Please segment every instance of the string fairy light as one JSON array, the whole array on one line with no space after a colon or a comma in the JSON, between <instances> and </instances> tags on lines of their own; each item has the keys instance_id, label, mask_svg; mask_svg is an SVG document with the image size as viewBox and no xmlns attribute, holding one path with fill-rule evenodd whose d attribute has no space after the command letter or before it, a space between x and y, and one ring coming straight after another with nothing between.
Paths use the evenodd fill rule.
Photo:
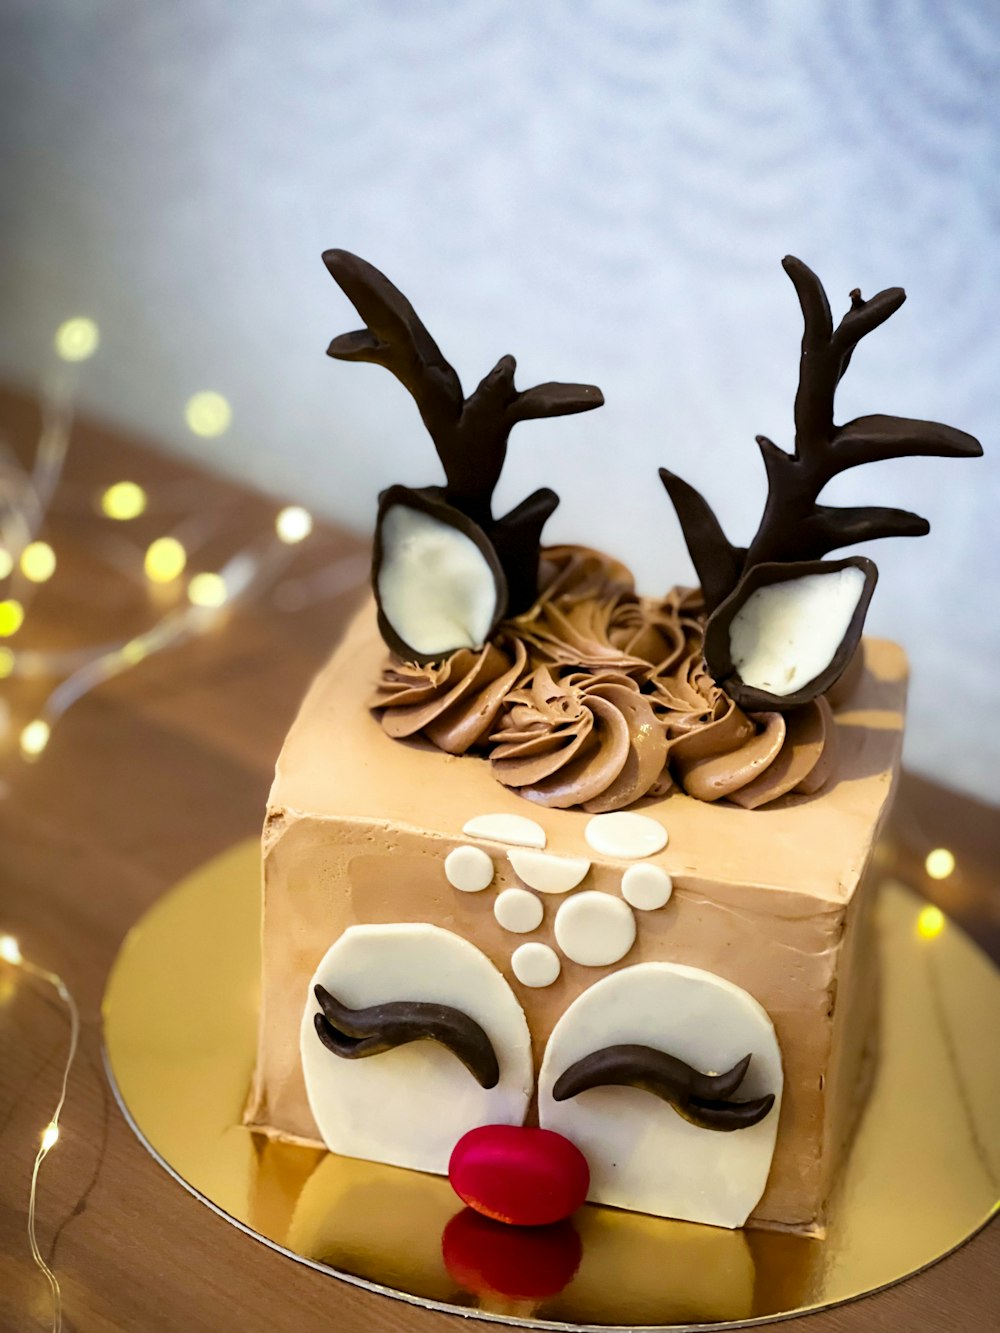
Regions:
<instances>
[{"instance_id":1,"label":"string fairy light","mask_svg":"<svg viewBox=\"0 0 1000 1333\"><path fill-rule=\"evenodd\" d=\"M47 746L51 729L47 722L39 718L28 723L23 729L20 736L20 748L23 756L27 758L34 758L40 755Z\"/></svg>"},{"instance_id":2,"label":"string fairy light","mask_svg":"<svg viewBox=\"0 0 1000 1333\"><path fill-rule=\"evenodd\" d=\"M52 986L67 1009L70 1022L70 1037L62 1074L58 1099L53 1114L41 1133L34 1160L30 1184L27 1223L28 1238L32 1259L48 1283L52 1301L52 1318L50 1327L54 1333L62 1333L62 1294L59 1280L43 1256L37 1240L36 1213L39 1175L42 1163L60 1140L60 1121L66 1100L69 1080L79 1044L80 1024L79 1008L72 993L59 975L36 964L24 956L16 937L4 932L0 937L0 960L33 978Z\"/></svg>"},{"instance_id":3,"label":"string fairy light","mask_svg":"<svg viewBox=\"0 0 1000 1333\"><path fill-rule=\"evenodd\" d=\"M21 553L19 564L24 577L34 583L43 583L49 580L55 572L57 561L52 547L45 541L36 540L28 544Z\"/></svg>"},{"instance_id":4,"label":"string fairy light","mask_svg":"<svg viewBox=\"0 0 1000 1333\"><path fill-rule=\"evenodd\" d=\"M202 438L216 438L226 432L231 422L232 410L228 401L222 394L214 391L200 391L191 396L185 407L185 421L192 433Z\"/></svg>"},{"instance_id":5,"label":"string fairy light","mask_svg":"<svg viewBox=\"0 0 1000 1333\"><path fill-rule=\"evenodd\" d=\"M100 508L106 517L122 522L129 521L141 515L147 507L147 496L143 488L135 482L125 480L118 482L108 487L100 497Z\"/></svg>"},{"instance_id":6,"label":"string fairy light","mask_svg":"<svg viewBox=\"0 0 1000 1333\"><path fill-rule=\"evenodd\" d=\"M280 540L287 544L297 544L310 535L313 527L313 520L309 511L300 506L288 506L280 511L275 521L275 529Z\"/></svg>"},{"instance_id":7,"label":"string fairy light","mask_svg":"<svg viewBox=\"0 0 1000 1333\"><path fill-rule=\"evenodd\" d=\"M0 602L0 637L9 638L16 634L23 624L25 612L21 602L13 598L8 598Z\"/></svg>"},{"instance_id":8,"label":"string fairy light","mask_svg":"<svg viewBox=\"0 0 1000 1333\"><path fill-rule=\"evenodd\" d=\"M193 606L204 608L219 608L227 601L227 589L225 580L220 574L213 572L202 572L193 576L188 586L188 597Z\"/></svg>"},{"instance_id":9,"label":"string fairy light","mask_svg":"<svg viewBox=\"0 0 1000 1333\"><path fill-rule=\"evenodd\" d=\"M168 535L156 539L148 546L144 559L144 570L147 578L153 583L164 584L172 582L179 577L186 567L187 555L184 545L175 537Z\"/></svg>"},{"instance_id":10,"label":"string fairy light","mask_svg":"<svg viewBox=\"0 0 1000 1333\"><path fill-rule=\"evenodd\" d=\"M954 855L949 849L939 847L931 850L925 858L925 869L928 876L936 880L943 880L952 875L956 866L956 861Z\"/></svg>"},{"instance_id":11,"label":"string fairy light","mask_svg":"<svg viewBox=\"0 0 1000 1333\"><path fill-rule=\"evenodd\" d=\"M945 917L941 909L933 905L927 905L920 910L917 919L917 932L923 939L933 939L942 933L945 925Z\"/></svg>"},{"instance_id":12,"label":"string fairy light","mask_svg":"<svg viewBox=\"0 0 1000 1333\"><path fill-rule=\"evenodd\" d=\"M87 359L97 351L100 341L99 329L96 323L88 317L79 316L65 320L57 330L53 341L57 355L65 362L80 362Z\"/></svg>"},{"instance_id":13,"label":"string fairy light","mask_svg":"<svg viewBox=\"0 0 1000 1333\"><path fill-rule=\"evenodd\" d=\"M197 573L189 579L183 601L154 592L159 585L177 584L200 548L217 543L232 505L228 499L205 507L203 482L165 483L155 491L156 503L170 509L186 503L196 507L173 529L142 548L128 534L128 523L147 512L151 499L145 487L133 479L116 480L91 497L98 515L124 530L122 535L94 541L89 552L150 593L150 608L159 612L150 628L118 641L44 649L21 646L25 621L37 590L56 573L58 557L53 545L37 536L60 484L71 437L73 392L80 364L96 352L101 338L95 322L80 315L60 326L53 341L62 369L47 382L41 398L42 420L34 462L22 470L15 465L0 469L0 580L13 579L0 598L0 680L57 681L34 715L21 723L16 751L26 763L41 759L57 722L79 698L153 655L210 632L225 623L231 608L271 589L275 608L288 611L347 592L365 581L367 561L344 555L304 577L278 583L297 546L312 534L313 517L304 507L292 505L279 509L269 534L251 542L216 569ZM191 430L208 438L223 433L230 425L233 410L222 394L208 391L193 395L184 409ZM7 716L0 719L6 732L12 729L8 706L0 699ZM8 787L0 782L0 799Z\"/></svg>"}]
</instances>

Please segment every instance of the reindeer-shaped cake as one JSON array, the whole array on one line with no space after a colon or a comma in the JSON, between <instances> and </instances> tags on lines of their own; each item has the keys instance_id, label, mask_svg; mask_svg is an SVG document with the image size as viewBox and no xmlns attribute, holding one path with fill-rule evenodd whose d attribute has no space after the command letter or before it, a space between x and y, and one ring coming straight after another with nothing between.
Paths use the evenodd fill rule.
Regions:
<instances>
[{"instance_id":1,"label":"reindeer-shaped cake","mask_svg":"<svg viewBox=\"0 0 1000 1333\"><path fill-rule=\"evenodd\" d=\"M446 470L445 486L391 487L380 497L373 574L376 607L364 609L310 692L280 754L264 832L263 986L258 1063L246 1121L271 1135L324 1144L335 1153L443 1175L487 1215L523 1222L552 1221L568 1194L640 1212L733 1228L749 1223L818 1235L836 1162L858 1112L874 1047L876 974L866 874L898 773L907 672L900 648L860 636L876 570L864 557L822 561L828 551L871 537L926 532L925 520L891 509L836 510L816 503L824 483L847 466L905 454L975 455L978 442L948 427L877 416L834 427L832 395L858 341L902 304L899 289L853 305L836 331L820 281L798 260L785 260L805 317L793 455L760 438L770 485L764 518L749 548L733 547L699 493L663 471L703 588L640 599L624 566L585 548L540 549L541 530L558 497L542 489L500 520L491 505L513 424L600 406L596 387L552 384L516 391L513 358L503 357L470 398L408 302L377 269L339 250L324 261L368 326L331 343L330 355L388 367L412 393Z\"/></svg>"}]
</instances>

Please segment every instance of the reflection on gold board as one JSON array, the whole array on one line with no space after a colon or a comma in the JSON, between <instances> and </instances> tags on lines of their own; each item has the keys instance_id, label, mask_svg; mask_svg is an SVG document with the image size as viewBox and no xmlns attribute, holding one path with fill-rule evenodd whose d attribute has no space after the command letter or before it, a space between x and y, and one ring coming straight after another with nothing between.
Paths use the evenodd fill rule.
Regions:
<instances>
[{"instance_id":1,"label":"reflection on gold board","mask_svg":"<svg viewBox=\"0 0 1000 1333\"><path fill-rule=\"evenodd\" d=\"M1000 1030L1000 977L991 963L951 924L929 939L916 929L920 900L897 883L882 886L879 903L883 975L882 1053L874 1089L834 1202L827 1238L821 1241L762 1231L731 1232L587 1205L569 1223L534 1234L507 1228L501 1236L464 1210L445 1179L266 1139L242 1127L240 1120L254 1060L259 952L258 845L243 843L195 873L164 897L129 934L110 977L104 1007L106 1057L117 1095L138 1134L169 1170L199 1196L251 1231L295 1256L380 1291L434 1306L530 1326L715 1328L841 1302L905 1277L951 1250L986 1222L1000 1191L1000 1053L981 1036Z\"/></svg>"}]
</instances>

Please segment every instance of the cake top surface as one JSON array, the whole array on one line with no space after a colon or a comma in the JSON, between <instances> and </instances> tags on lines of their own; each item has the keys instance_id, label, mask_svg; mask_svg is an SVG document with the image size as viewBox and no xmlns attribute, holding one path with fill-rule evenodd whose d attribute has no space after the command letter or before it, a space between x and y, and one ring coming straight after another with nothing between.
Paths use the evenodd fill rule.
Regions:
<instances>
[{"instance_id":1,"label":"cake top surface","mask_svg":"<svg viewBox=\"0 0 1000 1333\"><path fill-rule=\"evenodd\" d=\"M901 752L907 675L906 657L898 646L885 640L865 639L863 668L851 695L835 714L838 758L834 775L819 794L788 797L762 810L746 810L727 804L708 804L675 791L665 798L644 800L635 810L663 824L669 835L668 845L649 860L693 882L767 886L838 904L852 895L890 800ZM386 652L370 603L357 616L341 645L313 683L281 752L269 800L270 813L399 825L420 829L432 837L464 842L463 825L479 816L498 813L530 817L544 828L548 851L570 857L593 856L584 834L592 816L583 811L537 807L496 782L485 759L447 754L421 739L399 742L386 735L367 707Z\"/></svg>"}]
</instances>

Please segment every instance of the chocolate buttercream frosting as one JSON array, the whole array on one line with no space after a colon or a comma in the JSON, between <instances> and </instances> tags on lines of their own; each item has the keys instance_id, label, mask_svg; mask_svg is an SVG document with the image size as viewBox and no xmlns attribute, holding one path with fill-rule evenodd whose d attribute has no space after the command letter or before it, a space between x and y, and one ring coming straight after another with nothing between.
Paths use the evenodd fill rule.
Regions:
<instances>
[{"instance_id":1,"label":"chocolate buttercream frosting","mask_svg":"<svg viewBox=\"0 0 1000 1333\"><path fill-rule=\"evenodd\" d=\"M835 730L829 703L821 696L794 712L744 712L707 671L703 654L705 609L700 590L675 588L661 601L638 596L630 572L618 562L586 547L562 546L543 551L539 596L529 611L501 623L493 640L480 650L462 649L435 663L415 664L390 654L370 704L388 735L399 738L422 736L447 753L485 755L497 780L536 804L599 813L627 808L646 796L664 796L674 785L701 801L727 800L752 809L792 793L810 794L823 785L834 763Z\"/></svg>"}]
</instances>

